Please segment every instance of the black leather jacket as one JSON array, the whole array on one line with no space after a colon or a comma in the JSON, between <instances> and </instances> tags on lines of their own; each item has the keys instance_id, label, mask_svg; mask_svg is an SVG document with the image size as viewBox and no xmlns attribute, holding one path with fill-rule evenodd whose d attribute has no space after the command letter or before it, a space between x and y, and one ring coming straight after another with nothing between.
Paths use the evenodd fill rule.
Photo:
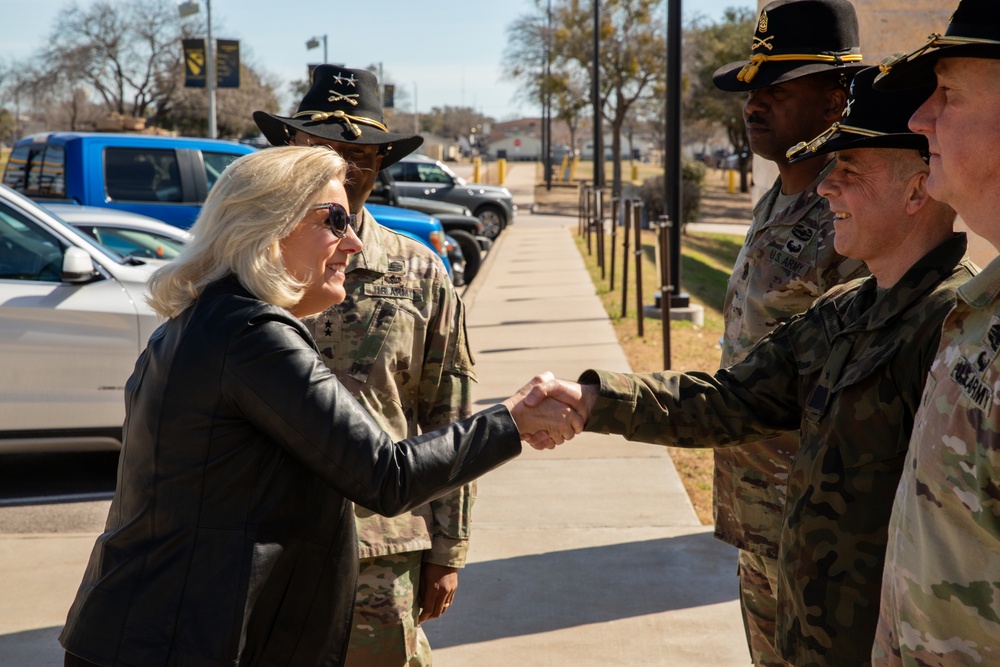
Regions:
<instances>
[{"instance_id":1,"label":"black leather jacket","mask_svg":"<svg viewBox=\"0 0 1000 667\"><path fill-rule=\"evenodd\" d=\"M104 533L98 538L60 640L67 651L100 665L171 666L247 665L330 666L342 664L350 629L358 564L352 501L380 514L395 515L466 483L520 453L518 430L506 409L498 406L436 432L393 443L325 367L306 328L289 312L256 299L232 277L210 285L194 305L155 331L126 386L127 413L116 491Z\"/></svg>"}]
</instances>

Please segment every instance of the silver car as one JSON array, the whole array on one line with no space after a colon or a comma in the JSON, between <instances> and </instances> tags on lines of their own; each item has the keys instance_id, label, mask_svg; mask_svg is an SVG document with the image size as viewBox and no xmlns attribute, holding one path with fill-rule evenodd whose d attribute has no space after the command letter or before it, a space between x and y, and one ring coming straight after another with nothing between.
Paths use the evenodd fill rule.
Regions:
<instances>
[{"instance_id":1,"label":"silver car","mask_svg":"<svg viewBox=\"0 0 1000 667\"><path fill-rule=\"evenodd\" d=\"M119 446L124 415L124 386L139 354L159 320L145 302L145 284L156 265L121 258L28 199L0 185L0 397L0 452L113 448Z\"/></svg>"},{"instance_id":2,"label":"silver car","mask_svg":"<svg viewBox=\"0 0 1000 667\"><path fill-rule=\"evenodd\" d=\"M191 238L191 232L146 216L119 210L70 204L43 203L44 207L106 248L125 258L137 259L150 263L160 264L176 257Z\"/></svg>"}]
</instances>

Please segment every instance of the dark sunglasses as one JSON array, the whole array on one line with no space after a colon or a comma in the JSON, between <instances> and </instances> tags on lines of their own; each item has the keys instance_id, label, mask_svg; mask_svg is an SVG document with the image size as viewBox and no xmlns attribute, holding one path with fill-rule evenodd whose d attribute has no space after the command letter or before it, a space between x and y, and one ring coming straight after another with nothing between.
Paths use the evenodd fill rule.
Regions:
<instances>
[{"instance_id":1,"label":"dark sunglasses","mask_svg":"<svg viewBox=\"0 0 1000 667\"><path fill-rule=\"evenodd\" d=\"M316 210L327 209L327 215L326 223L334 235L338 238L343 238L347 236L347 232L349 227L357 228L356 215L347 213L346 209L338 203L332 202L312 206L310 210Z\"/></svg>"}]
</instances>

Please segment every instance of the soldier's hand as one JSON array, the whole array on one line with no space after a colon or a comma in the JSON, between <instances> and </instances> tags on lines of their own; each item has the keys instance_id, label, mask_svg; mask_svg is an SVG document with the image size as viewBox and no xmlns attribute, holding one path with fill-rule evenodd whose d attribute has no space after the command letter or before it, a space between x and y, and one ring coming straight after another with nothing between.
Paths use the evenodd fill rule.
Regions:
<instances>
[{"instance_id":1,"label":"soldier's hand","mask_svg":"<svg viewBox=\"0 0 1000 667\"><path fill-rule=\"evenodd\" d=\"M551 373L547 372L535 377L516 394L504 402L514 419L523 438L536 448L551 448L571 438L582 430L584 421L579 412L565 402L557 400L545 400L547 392L542 392L530 405L524 401L530 395L535 395L539 388L558 382Z\"/></svg>"},{"instance_id":2,"label":"soldier's hand","mask_svg":"<svg viewBox=\"0 0 1000 667\"><path fill-rule=\"evenodd\" d=\"M421 566L420 601L420 612L418 623L436 618L445 613L452 603L457 587L458 577L456 568L424 562Z\"/></svg>"}]
</instances>

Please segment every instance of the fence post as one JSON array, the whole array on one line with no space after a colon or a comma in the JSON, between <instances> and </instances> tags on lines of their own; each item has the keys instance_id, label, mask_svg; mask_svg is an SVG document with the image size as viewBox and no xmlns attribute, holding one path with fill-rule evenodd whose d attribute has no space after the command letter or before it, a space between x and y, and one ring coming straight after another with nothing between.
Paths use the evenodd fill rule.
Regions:
<instances>
[{"instance_id":1,"label":"fence post","mask_svg":"<svg viewBox=\"0 0 1000 667\"><path fill-rule=\"evenodd\" d=\"M615 275L617 242L617 231L619 218L620 198L617 196L612 196L612 203L611 230L610 255L610 265L609 290L613 290L615 286Z\"/></svg>"},{"instance_id":2,"label":"fence post","mask_svg":"<svg viewBox=\"0 0 1000 667\"><path fill-rule=\"evenodd\" d=\"M634 201L634 226L635 250L636 286L637 328L637 334L640 338L644 336L644 320L642 286L642 253L641 224L641 212L642 204L641 200Z\"/></svg>"},{"instance_id":3,"label":"fence post","mask_svg":"<svg viewBox=\"0 0 1000 667\"><path fill-rule=\"evenodd\" d=\"M622 280L621 317L625 319L627 312L628 282L629 250L630 245L629 237L634 211L632 199L625 199L623 203L624 207L623 224L623 247Z\"/></svg>"},{"instance_id":4,"label":"fence post","mask_svg":"<svg viewBox=\"0 0 1000 667\"><path fill-rule=\"evenodd\" d=\"M596 236L595 240L597 251L597 259L600 270L600 276L603 281L605 278L605 258L604 227L604 188L597 188L597 202L595 214L595 228Z\"/></svg>"},{"instance_id":5,"label":"fence post","mask_svg":"<svg viewBox=\"0 0 1000 667\"><path fill-rule=\"evenodd\" d=\"M663 214L659 219L660 253L661 257L660 296L660 304L663 339L663 348L664 370L671 370L671 334L670 321L671 295L673 287L670 283L671 272L670 257L671 248L670 243L670 230L673 225L669 216Z\"/></svg>"}]
</instances>

